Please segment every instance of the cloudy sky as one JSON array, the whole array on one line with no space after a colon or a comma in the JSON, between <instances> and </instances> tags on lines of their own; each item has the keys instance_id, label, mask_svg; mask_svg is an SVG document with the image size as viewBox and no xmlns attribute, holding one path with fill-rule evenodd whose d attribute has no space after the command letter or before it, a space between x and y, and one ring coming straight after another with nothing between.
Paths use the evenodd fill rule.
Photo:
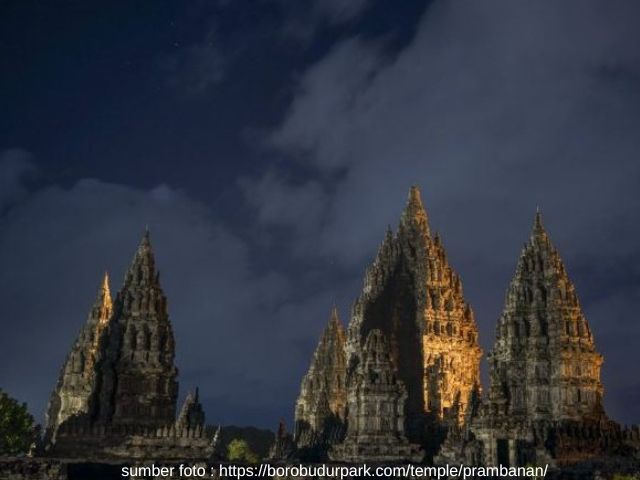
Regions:
<instances>
[{"instance_id":1,"label":"cloudy sky","mask_svg":"<svg viewBox=\"0 0 640 480\"><path fill-rule=\"evenodd\" d=\"M570 272L604 358L605 407L616 421L640 424L640 319L640 28L640 3L634 0L540 0L452 0L387 2L383 0L237 1L63 3L10 0L0 3L0 389L26 402L40 419L65 355L86 317L104 270L109 270L115 292L145 227L149 225L177 339L181 394L199 384L209 422L273 427L281 415L290 419L300 380L334 301L344 321L387 225L396 226L410 184L420 185L433 229L439 231L477 317L484 351L491 349L495 325L521 246L528 236L536 206L542 209L545 223Z\"/></svg>"}]
</instances>

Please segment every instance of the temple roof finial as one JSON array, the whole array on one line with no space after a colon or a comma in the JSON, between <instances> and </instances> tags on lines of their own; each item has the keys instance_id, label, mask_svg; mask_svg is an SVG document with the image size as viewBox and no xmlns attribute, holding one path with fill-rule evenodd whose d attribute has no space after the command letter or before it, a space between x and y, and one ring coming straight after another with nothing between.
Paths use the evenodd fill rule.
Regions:
<instances>
[{"instance_id":1,"label":"temple roof finial","mask_svg":"<svg viewBox=\"0 0 640 480\"><path fill-rule=\"evenodd\" d=\"M110 295L109 278L108 270L107 272L106 269L103 276L103 280L101 286L101 291Z\"/></svg>"},{"instance_id":2,"label":"temple roof finial","mask_svg":"<svg viewBox=\"0 0 640 480\"><path fill-rule=\"evenodd\" d=\"M401 223L406 225L411 224L420 229L428 236L430 236L430 232L428 224L428 219L427 214L422 202L420 190L417 185L413 185L410 189L406 206L401 217Z\"/></svg>"},{"instance_id":3,"label":"temple roof finial","mask_svg":"<svg viewBox=\"0 0 640 480\"><path fill-rule=\"evenodd\" d=\"M334 301L332 305L331 312L331 319L338 319L338 314L337 307L335 301Z\"/></svg>"},{"instance_id":4,"label":"temple roof finial","mask_svg":"<svg viewBox=\"0 0 640 480\"><path fill-rule=\"evenodd\" d=\"M533 228L531 236L535 239L535 238L539 238L547 236L547 234L542 222L542 214L539 207L536 207L536 211Z\"/></svg>"},{"instance_id":5,"label":"temple roof finial","mask_svg":"<svg viewBox=\"0 0 640 480\"><path fill-rule=\"evenodd\" d=\"M94 306L100 322L107 322L110 316L112 308L112 300L109 283L109 276L107 271L105 271L103 278L98 290L98 295Z\"/></svg>"},{"instance_id":6,"label":"temple roof finial","mask_svg":"<svg viewBox=\"0 0 640 480\"><path fill-rule=\"evenodd\" d=\"M145 226L145 230L141 243L144 244L150 244L150 232L148 224Z\"/></svg>"}]
</instances>

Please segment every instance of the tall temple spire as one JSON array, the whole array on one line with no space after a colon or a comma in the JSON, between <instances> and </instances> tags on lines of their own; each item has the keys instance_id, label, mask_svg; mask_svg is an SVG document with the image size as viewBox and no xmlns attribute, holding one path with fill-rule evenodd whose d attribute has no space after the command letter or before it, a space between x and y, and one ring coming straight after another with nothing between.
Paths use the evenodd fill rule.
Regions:
<instances>
[{"instance_id":1,"label":"tall temple spire","mask_svg":"<svg viewBox=\"0 0 640 480\"><path fill-rule=\"evenodd\" d=\"M155 261L148 230L146 230L140 242L130 266L125 275L124 284L114 303L112 325L106 357L103 363L102 382L106 387L100 393L100 420L114 423L153 426L168 425L174 421L177 396L177 369L174 364L175 352L174 336L168 316L166 298L162 290L155 267Z\"/></svg>"},{"instance_id":2,"label":"tall temple spire","mask_svg":"<svg viewBox=\"0 0 640 480\"><path fill-rule=\"evenodd\" d=\"M340 323L337 307L335 303L332 306L332 307L328 324L328 327L333 328L343 329L341 322Z\"/></svg>"},{"instance_id":3,"label":"tall temple spire","mask_svg":"<svg viewBox=\"0 0 640 480\"><path fill-rule=\"evenodd\" d=\"M149 229L147 228L144 233L137 248L136 252L130 265L125 275L124 287L135 284L140 286L147 285L152 285L159 290L159 275L155 267L155 258L151 242Z\"/></svg>"},{"instance_id":4,"label":"tall temple spire","mask_svg":"<svg viewBox=\"0 0 640 480\"><path fill-rule=\"evenodd\" d=\"M94 305L92 315L95 320L102 326L106 325L111 317L112 309L112 300L109 283L109 276L107 271L105 271L102 282L98 290L98 294Z\"/></svg>"},{"instance_id":5,"label":"tall temple spire","mask_svg":"<svg viewBox=\"0 0 640 480\"><path fill-rule=\"evenodd\" d=\"M542 221L542 214L539 207L537 207L533 226L532 231L530 236L531 242L548 243L549 238Z\"/></svg>"},{"instance_id":6,"label":"tall temple spire","mask_svg":"<svg viewBox=\"0 0 640 480\"><path fill-rule=\"evenodd\" d=\"M505 308L497 326L497 340L490 356L491 374L490 399L502 415L551 420L599 418L601 414L602 386L600 380L601 355L596 350L592 334L562 260L543 226L541 214L537 211L529 241L523 248L512 280L507 291ZM535 370L526 366L535 364Z\"/></svg>"},{"instance_id":7,"label":"tall temple spire","mask_svg":"<svg viewBox=\"0 0 640 480\"><path fill-rule=\"evenodd\" d=\"M426 237L430 237L430 231L428 221L428 217L421 198L421 194L419 188L414 184L409 191L407 203L401 217L401 225L405 227L405 228L416 229Z\"/></svg>"},{"instance_id":8,"label":"tall temple spire","mask_svg":"<svg viewBox=\"0 0 640 480\"><path fill-rule=\"evenodd\" d=\"M346 397L345 379L346 375L346 358L345 349L346 337L344 328L339 319L337 309L334 304L329 319L314 353L310 367L302 382L300 394L296 403L295 420L295 438L299 447L313 449L326 448L326 443L341 427L345 417Z\"/></svg>"},{"instance_id":9,"label":"tall temple spire","mask_svg":"<svg viewBox=\"0 0 640 480\"><path fill-rule=\"evenodd\" d=\"M91 402L96 383L95 365L103 342L103 334L112 317L112 301L109 286L109 275L105 272L98 289L96 298L89 313L87 321L80 331L67 358L61 370L57 384L51 396L47 411L47 429L46 436L47 442L54 442L59 427L72 418L89 417L92 413L92 406Z\"/></svg>"},{"instance_id":10,"label":"tall temple spire","mask_svg":"<svg viewBox=\"0 0 640 480\"><path fill-rule=\"evenodd\" d=\"M407 203L402 213L396 236L388 232L373 263L366 271L362 293L354 304L348 330L347 350L347 395L357 394L355 377L368 333L378 328L387 338L393 365L407 390L405 425L406 434L410 441L426 443L434 441L428 448L435 449L439 438L436 434L442 423L463 422L473 392L479 384L479 369L481 350L478 344L478 331L472 312L464 298L461 280L450 265L440 236L433 239L418 187L412 186L409 192ZM431 440L425 440L425 428L433 434ZM451 413L455 408L458 416L454 419Z\"/></svg>"}]
</instances>

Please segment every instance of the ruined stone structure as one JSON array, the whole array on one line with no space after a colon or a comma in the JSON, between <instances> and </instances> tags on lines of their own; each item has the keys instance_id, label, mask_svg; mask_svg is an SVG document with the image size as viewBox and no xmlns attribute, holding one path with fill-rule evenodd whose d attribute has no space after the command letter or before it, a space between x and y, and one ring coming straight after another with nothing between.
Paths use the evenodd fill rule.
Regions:
<instances>
[{"instance_id":1,"label":"ruined stone structure","mask_svg":"<svg viewBox=\"0 0 640 480\"><path fill-rule=\"evenodd\" d=\"M466 462L487 464L522 465L535 462L557 464L570 463L610 454L619 454L629 448L634 449L632 431L626 431L606 417L602 405L603 388L599 378L603 358L596 350L592 333L580 306L574 287L559 256L542 224L541 214L537 212L529 242L524 246L516 268L516 273L507 291L504 311L498 322L494 350L488 355L491 384L488 398L462 436L448 440L441 454L441 461L464 458Z\"/></svg>"},{"instance_id":2,"label":"ruined stone structure","mask_svg":"<svg viewBox=\"0 0 640 480\"><path fill-rule=\"evenodd\" d=\"M119 458L208 459L213 449L213 428L204 426L205 417L197 394L189 394L176 422L176 406L178 390L174 337L168 315L166 299L161 288L149 237L147 230L125 276L124 284L112 304L106 278L89 318L65 363L50 403L45 448L46 454L53 456L114 459Z\"/></svg>"},{"instance_id":3,"label":"ruined stone structure","mask_svg":"<svg viewBox=\"0 0 640 480\"><path fill-rule=\"evenodd\" d=\"M407 392L393 365L388 344L383 333L375 328L368 333L362 353L361 360L352 376L348 396L348 429L344 441L332 447L329 453L330 459L357 463L363 459L373 462L404 461L421 461L423 453L418 445L410 444L405 435L404 414Z\"/></svg>"},{"instance_id":4,"label":"ruined stone structure","mask_svg":"<svg viewBox=\"0 0 640 480\"><path fill-rule=\"evenodd\" d=\"M323 457L329 445L340 440L343 434L347 400L346 385L346 359L345 348L346 338L344 329L339 319L335 305L331 312L330 318L313 356L309 369L302 382L300 394L296 403L295 414L295 428L294 435L297 446L302 450L309 450L308 454L317 457Z\"/></svg>"}]
</instances>

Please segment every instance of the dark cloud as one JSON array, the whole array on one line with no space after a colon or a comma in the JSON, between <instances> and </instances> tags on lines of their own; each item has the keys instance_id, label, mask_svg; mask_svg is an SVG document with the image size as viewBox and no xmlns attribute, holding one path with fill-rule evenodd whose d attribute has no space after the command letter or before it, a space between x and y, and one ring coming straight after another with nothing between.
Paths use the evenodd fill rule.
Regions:
<instances>
[{"instance_id":1,"label":"dark cloud","mask_svg":"<svg viewBox=\"0 0 640 480\"><path fill-rule=\"evenodd\" d=\"M620 352L612 346L625 340L625 333L612 331L606 312L596 308L594 301L605 301L589 279L616 271L620 283L638 284L625 266L640 256L637 227L640 136L640 94L637 86L640 32L636 27L640 6L637 2L576 1L523 3L499 0L482 2L434 2L426 11L413 42L394 57L357 39L346 40L304 73L286 119L272 132L271 141L295 165L300 163L325 175L340 174L320 208L316 206L316 230L300 232L297 219L264 198L257 211L261 220L281 224L289 218L294 233L290 244L320 258L335 258L355 271L371 258L387 224L395 224L409 185L421 184L434 229L441 231L453 262L463 277L468 296L477 311L485 348L490 348L506 285L513 271L521 243L526 240L536 206L542 207L545 221L576 282L597 338L612 335L615 340L601 346L610 365L640 361L637 351ZM273 199L287 195L291 204L308 195L298 179L295 189L285 183L271 193ZM637 298L625 296L608 299L629 316L637 307ZM626 412L617 410L620 419L639 421L640 408L627 401ZM629 371L605 368L605 382L615 386ZM318 179L312 177L308 183L312 192Z\"/></svg>"},{"instance_id":2,"label":"dark cloud","mask_svg":"<svg viewBox=\"0 0 640 480\"><path fill-rule=\"evenodd\" d=\"M342 23L353 19L362 13L369 2L366 0L331 0L323 1L322 0L313 2L312 11L315 16L326 20L332 23Z\"/></svg>"},{"instance_id":3,"label":"dark cloud","mask_svg":"<svg viewBox=\"0 0 640 480\"><path fill-rule=\"evenodd\" d=\"M289 182L272 171L257 180L246 178L240 179L240 186L250 206L258 210L258 222L266 227L276 225L293 226L297 231L304 232L315 231L322 207L326 202L326 194L321 183L317 181L307 182L303 185L297 185Z\"/></svg>"},{"instance_id":4,"label":"dark cloud","mask_svg":"<svg viewBox=\"0 0 640 480\"><path fill-rule=\"evenodd\" d=\"M196 97L207 93L224 79L226 59L218 45L215 27L211 27L200 41L186 45L176 40L173 45L174 52L165 54L159 58L159 65L166 79L166 85L190 97Z\"/></svg>"},{"instance_id":5,"label":"dark cloud","mask_svg":"<svg viewBox=\"0 0 640 480\"><path fill-rule=\"evenodd\" d=\"M282 32L286 37L309 42L322 28L334 28L344 26L354 22L365 13L372 2L368 0L305 0L294 2L283 0L264 0L268 3L272 2L279 6L284 15Z\"/></svg>"},{"instance_id":6,"label":"dark cloud","mask_svg":"<svg viewBox=\"0 0 640 480\"><path fill-rule=\"evenodd\" d=\"M0 152L0 172L3 172L0 176L0 215L7 208L14 203L19 201L27 194L27 190L23 184L24 180L34 176L37 172L37 168L32 162L30 153L21 149L8 149Z\"/></svg>"}]
</instances>

